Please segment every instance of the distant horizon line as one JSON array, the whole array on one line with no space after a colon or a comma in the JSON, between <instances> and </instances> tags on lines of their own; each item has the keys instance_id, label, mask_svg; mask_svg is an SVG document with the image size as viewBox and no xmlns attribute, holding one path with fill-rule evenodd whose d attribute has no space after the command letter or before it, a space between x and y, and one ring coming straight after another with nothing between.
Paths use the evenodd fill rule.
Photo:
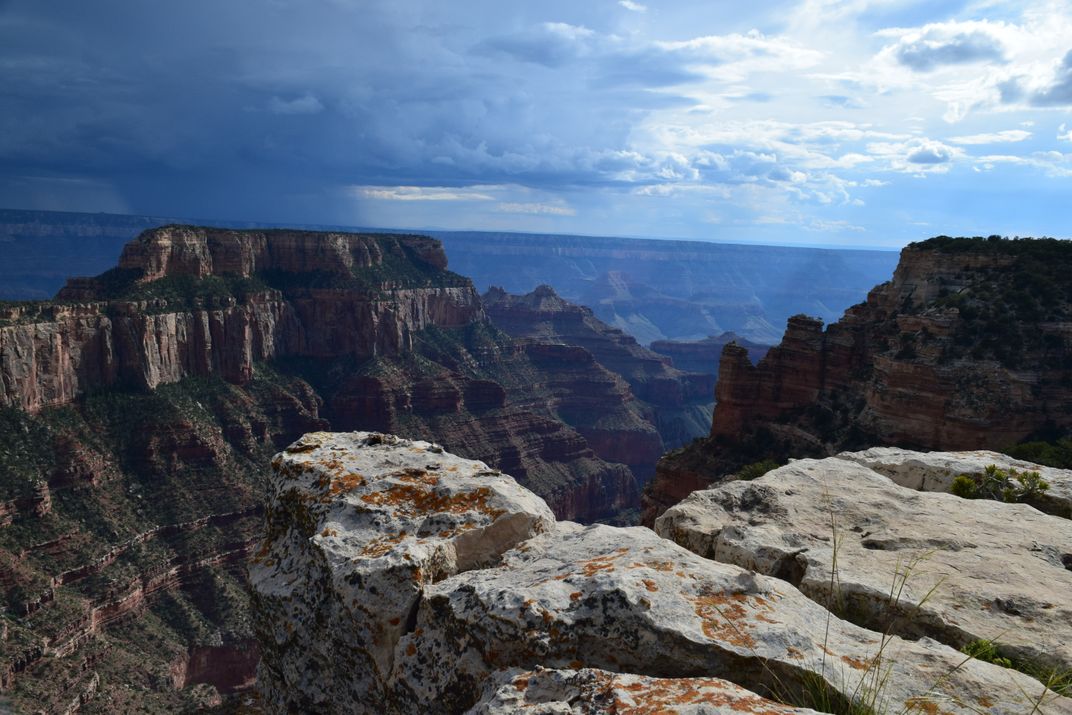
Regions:
<instances>
[{"instance_id":1,"label":"distant horizon line","mask_svg":"<svg viewBox=\"0 0 1072 715\"><path fill-rule=\"evenodd\" d=\"M162 220L171 222L210 226L214 223L233 224L221 228L235 228L242 224L246 228L271 228L344 229L356 232L471 234L531 236L548 236L571 238L615 239L645 241L656 241L778 248L874 252L898 252L909 243L899 246L863 246L847 244L780 243L721 238L711 239L635 235L579 233L470 228L411 227L367 226L354 224L287 221L270 221L229 218L213 218L145 213L119 213L111 211L82 211L1 207L0 213L15 212L93 216L108 216ZM949 234L935 234L919 237L918 242L936 236Z\"/></svg>"}]
</instances>

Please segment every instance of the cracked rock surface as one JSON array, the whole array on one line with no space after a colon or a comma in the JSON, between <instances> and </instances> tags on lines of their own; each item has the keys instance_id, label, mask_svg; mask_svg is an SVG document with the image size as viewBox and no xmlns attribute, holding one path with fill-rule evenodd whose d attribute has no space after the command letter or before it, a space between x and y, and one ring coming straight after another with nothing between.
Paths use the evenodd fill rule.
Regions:
<instances>
[{"instance_id":1,"label":"cracked rock surface","mask_svg":"<svg viewBox=\"0 0 1072 715\"><path fill-rule=\"evenodd\" d=\"M612 699L621 712L800 712L817 689L842 706L851 700L872 704L877 712L972 713L1027 713L1043 697L1043 713L1072 713L1072 705L1021 673L972 660L930 638L902 640L845 622L785 580L704 558L647 529L555 523L543 501L480 463L455 458L433 445L369 433L306 435L276 459L266 540L251 571L263 653L259 682L269 711L412 713L511 712L522 708L541 713L607 712Z\"/></svg>"},{"instance_id":2,"label":"cracked rock surface","mask_svg":"<svg viewBox=\"0 0 1072 715\"><path fill-rule=\"evenodd\" d=\"M950 494L914 491L858 463L860 455L843 455L841 459L799 460L750 482L739 481L694 493L657 520L656 531L705 557L788 578L817 603L830 604L861 625L914 638L928 635L958 648L981 638L1000 642L1003 654L1067 671L1072 668L1072 556L1072 522L1023 505L986 500L966 500ZM898 468L925 460L958 465L950 471L963 471L976 454L964 457L916 455L898 449ZM836 579L830 578L836 557Z\"/></svg>"}]
</instances>

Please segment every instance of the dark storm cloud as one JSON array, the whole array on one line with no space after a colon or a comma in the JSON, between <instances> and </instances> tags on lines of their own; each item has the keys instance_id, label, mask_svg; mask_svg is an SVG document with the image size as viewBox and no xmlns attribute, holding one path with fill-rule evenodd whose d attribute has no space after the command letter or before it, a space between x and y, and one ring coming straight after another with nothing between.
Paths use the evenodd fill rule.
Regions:
<instances>
[{"instance_id":1,"label":"dark storm cloud","mask_svg":"<svg viewBox=\"0 0 1072 715\"><path fill-rule=\"evenodd\" d=\"M613 183L615 171L647 171L652 161L625 152L631 125L649 111L692 102L668 92L648 91L694 80L693 59L674 51L614 44L604 33L608 13L622 11L613 3L601 9L560 2L518 9L478 0L465 15L486 25L460 24L449 8L403 0L379 3L343 0L147 3L106 0L94 2L15 0L0 20L0 100L0 160L10 176L44 172L55 177L103 177L138 210L172 212L185 201L188 212L204 214L297 214L317 199L328 213L353 202L340 191L347 185L456 185L474 182L518 182L533 186ZM550 23L539 19L550 15L570 22ZM513 24L520 29L503 35L499 28ZM266 188L277 194L265 203ZM517 69L537 64L541 71Z\"/></svg>"}]
</instances>

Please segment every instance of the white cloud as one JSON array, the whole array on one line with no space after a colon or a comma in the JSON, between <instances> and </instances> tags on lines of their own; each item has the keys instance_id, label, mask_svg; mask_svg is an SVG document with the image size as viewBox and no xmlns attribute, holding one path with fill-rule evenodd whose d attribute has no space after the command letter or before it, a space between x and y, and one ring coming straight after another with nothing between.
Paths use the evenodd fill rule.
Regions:
<instances>
[{"instance_id":1,"label":"white cloud","mask_svg":"<svg viewBox=\"0 0 1072 715\"><path fill-rule=\"evenodd\" d=\"M887 170L920 174L946 172L951 164L965 156L963 150L932 139L914 138L903 142L876 142L867 145L867 149L881 164Z\"/></svg>"},{"instance_id":2,"label":"white cloud","mask_svg":"<svg viewBox=\"0 0 1072 715\"><path fill-rule=\"evenodd\" d=\"M576 210L567 205L532 202L504 202L497 205L497 210L504 213L538 215L571 216L576 215Z\"/></svg>"},{"instance_id":3,"label":"white cloud","mask_svg":"<svg viewBox=\"0 0 1072 715\"><path fill-rule=\"evenodd\" d=\"M639 13L645 13L647 10L647 6L633 1L634 0L619 0L618 4L622 7L628 10Z\"/></svg>"},{"instance_id":4,"label":"white cloud","mask_svg":"<svg viewBox=\"0 0 1072 715\"><path fill-rule=\"evenodd\" d=\"M460 188L442 187L398 186L361 186L352 188L353 193L362 198L387 201L493 201L495 197L486 192L490 187L464 187Z\"/></svg>"},{"instance_id":5,"label":"white cloud","mask_svg":"<svg viewBox=\"0 0 1072 715\"><path fill-rule=\"evenodd\" d=\"M976 145L1000 143L1014 143L1024 141L1032 136L1031 132L1023 130L1004 130L995 132L953 137L948 140L953 143L963 145Z\"/></svg>"},{"instance_id":6,"label":"white cloud","mask_svg":"<svg viewBox=\"0 0 1072 715\"><path fill-rule=\"evenodd\" d=\"M1058 128L1058 130L1056 138L1059 140L1072 142L1072 129L1068 129L1066 124L1062 123Z\"/></svg>"},{"instance_id":7,"label":"white cloud","mask_svg":"<svg viewBox=\"0 0 1072 715\"><path fill-rule=\"evenodd\" d=\"M883 52L900 64L918 72L929 72L946 66L985 62L1005 63L1006 46L1003 37L1009 33L1005 23L984 21L958 22L932 23L916 29L891 29L880 32L878 36L893 36L898 38L895 43L884 48Z\"/></svg>"}]
</instances>

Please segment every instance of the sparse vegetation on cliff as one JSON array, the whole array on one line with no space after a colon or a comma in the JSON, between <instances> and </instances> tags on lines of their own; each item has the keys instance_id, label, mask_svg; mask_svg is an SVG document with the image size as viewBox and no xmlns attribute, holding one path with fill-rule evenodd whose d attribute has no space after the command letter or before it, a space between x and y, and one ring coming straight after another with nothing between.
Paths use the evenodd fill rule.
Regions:
<instances>
[{"instance_id":1,"label":"sparse vegetation on cliff","mask_svg":"<svg viewBox=\"0 0 1072 715\"><path fill-rule=\"evenodd\" d=\"M994 465L988 465L981 474L961 474L955 478L950 491L957 496L968 499L988 499L1013 503L1028 503L1044 494L1050 486L1037 471L1021 472L1011 468L1007 470L1001 469Z\"/></svg>"}]
</instances>

